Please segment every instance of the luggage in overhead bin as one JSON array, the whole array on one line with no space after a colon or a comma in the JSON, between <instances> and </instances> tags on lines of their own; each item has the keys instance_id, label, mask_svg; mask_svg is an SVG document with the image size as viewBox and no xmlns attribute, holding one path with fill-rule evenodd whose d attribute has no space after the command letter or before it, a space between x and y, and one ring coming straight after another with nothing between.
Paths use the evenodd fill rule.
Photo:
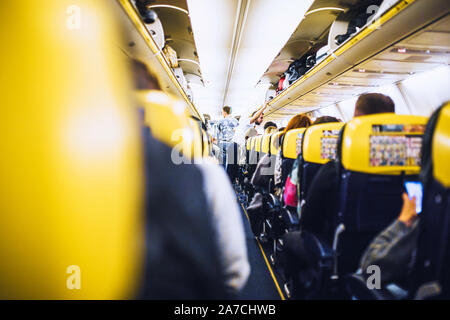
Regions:
<instances>
[{"instance_id":1,"label":"luggage in overhead bin","mask_svg":"<svg viewBox=\"0 0 450 320\"><path fill-rule=\"evenodd\" d=\"M376 13L374 14L372 19L377 19L384 13L388 10L395 4L399 1L397 0L383 0L383 1Z\"/></svg>"},{"instance_id":2,"label":"luggage in overhead bin","mask_svg":"<svg viewBox=\"0 0 450 320\"><path fill-rule=\"evenodd\" d=\"M277 95L282 91L283 91L284 80L285 81L286 79L284 74L280 79L278 83L278 86L276 90L276 95Z\"/></svg>"},{"instance_id":3,"label":"luggage in overhead bin","mask_svg":"<svg viewBox=\"0 0 450 320\"><path fill-rule=\"evenodd\" d=\"M300 77L299 72L299 68L300 70L303 63L304 62L300 59L297 59L289 65L288 69L285 72L285 79L286 77L285 83L284 85L288 86L294 82Z\"/></svg>"},{"instance_id":4,"label":"luggage in overhead bin","mask_svg":"<svg viewBox=\"0 0 450 320\"><path fill-rule=\"evenodd\" d=\"M315 65L316 61L315 55L306 55L301 58L296 60L292 63L291 64L286 72L285 71L286 81L285 79L286 87L290 85L301 77L310 69Z\"/></svg>"},{"instance_id":5,"label":"luggage in overhead bin","mask_svg":"<svg viewBox=\"0 0 450 320\"><path fill-rule=\"evenodd\" d=\"M320 63L321 61L325 59L331 50L329 45L327 44L319 49L316 54L315 61L316 59L316 64Z\"/></svg>"},{"instance_id":6,"label":"luggage in overhead bin","mask_svg":"<svg viewBox=\"0 0 450 320\"><path fill-rule=\"evenodd\" d=\"M347 25L346 32L342 34L338 34L334 37L333 42L338 46L344 42L355 34L371 20L376 14L383 0L369 0L362 3L362 4L352 9L348 12L343 14L338 17L337 21L341 20L348 21L346 24Z\"/></svg>"},{"instance_id":7,"label":"luggage in overhead bin","mask_svg":"<svg viewBox=\"0 0 450 320\"><path fill-rule=\"evenodd\" d=\"M290 84L289 80L287 75L285 73L285 80L283 82L282 90L284 90L288 88Z\"/></svg>"},{"instance_id":8,"label":"luggage in overhead bin","mask_svg":"<svg viewBox=\"0 0 450 320\"><path fill-rule=\"evenodd\" d=\"M306 70L305 73L313 67L315 66L316 62L316 56L314 55L308 55L306 59L305 66ZM304 74L303 72L302 76Z\"/></svg>"},{"instance_id":9,"label":"luggage in overhead bin","mask_svg":"<svg viewBox=\"0 0 450 320\"><path fill-rule=\"evenodd\" d=\"M167 45L163 48L163 52L166 58L169 63L169 66L172 68L177 68L179 67L177 55L176 51L171 47L168 45Z\"/></svg>"},{"instance_id":10,"label":"luggage in overhead bin","mask_svg":"<svg viewBox=\"0 0 450 320\"><path fill-rule=\"evenodd\" d=\"M136 0L136 6L144 22L147 29L160 50L164 47L165 43L165 39L164 32L162 24L155 11L150 9L149 10L147 6L151 3L147 0Z\"/></svg>"}]
</instances>

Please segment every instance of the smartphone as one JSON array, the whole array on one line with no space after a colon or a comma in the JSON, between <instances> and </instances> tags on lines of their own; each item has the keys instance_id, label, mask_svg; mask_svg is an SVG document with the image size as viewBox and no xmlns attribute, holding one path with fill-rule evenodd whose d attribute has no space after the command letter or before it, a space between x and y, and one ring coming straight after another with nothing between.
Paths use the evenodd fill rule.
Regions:
<instances>
[{"instance_id":1,"label":"smartphone","mask_svg":"<svg viewBox=\"0 0 450 320\"><path fill-rule=\"evenodd\" d=\"M423 188L422 183L417 181L406 181L404 184L408 195L411 200L414 196L416 199L416 213L419 214L422 212L422 208Z\"/></svg>"}]
</instances>

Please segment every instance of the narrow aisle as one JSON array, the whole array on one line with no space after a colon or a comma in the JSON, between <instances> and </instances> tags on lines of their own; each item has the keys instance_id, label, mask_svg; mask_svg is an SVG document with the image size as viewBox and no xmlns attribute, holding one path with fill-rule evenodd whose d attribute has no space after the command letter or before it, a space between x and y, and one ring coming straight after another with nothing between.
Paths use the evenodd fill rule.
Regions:
<instances>
[{"instance_id":1,"label":"narrow aisle","mask_svg":"<svg viewBox=\"0 0 450 320\"><path fill-rule=\"evenodd\" d=\"M251 230L250 225L242 205L239 204L241 211L245 231L248 255L251 271L247 284L242 290L237 299L242 300L280 300L281 298L262 253L255 239Z\"/></svg>"}]
</instances>

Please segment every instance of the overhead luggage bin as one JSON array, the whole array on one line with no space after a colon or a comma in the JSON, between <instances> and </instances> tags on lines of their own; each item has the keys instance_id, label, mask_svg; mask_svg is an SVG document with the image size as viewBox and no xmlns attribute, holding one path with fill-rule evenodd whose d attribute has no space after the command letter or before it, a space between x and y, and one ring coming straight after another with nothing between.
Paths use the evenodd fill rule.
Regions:
<instances>
[{"instance_id":1,"label":"overhead luggage bin","mask_svg":"<svg viewBox=\"0 0 450 320\"><path fill-rule=\"evenodd\" d=\"M191 113L197 118L202 119L202 117L189 98L186 87L181 84L163 53L163 51L159 48L139 14L139 13L130 0L119 0L110 2L121 20L121 24L125 26L126 30L132 30L132 32L126 35L125 40L120 44L120 48L128 55L148 63L153 73L157 75L163 90L174 95L179 98L185 101Z\"/></svg>"},{"instance_id":2,"label":"overhead luggage bin","mask_svg":"<svg viewBox=\"0 0 450 320\"><path fill-rule=\"evenodd\" d=\"M434 66L447 65L450 56L446 53L450 46L448 32L450 28L448 24L448 16L450 9L446 0L401 0L387 10L378 18L369 23L356 34L337 47L333 52L307 72L284 91L280 92L270 103L264 117L270 119L277 116L277 112L288 106L303 108L306 112L340 102L350 97L343 94L345 90L351 88L351 96L362 93L379 86L391 84L405 79L413 74L422 72ZM419 61L402 61L389 56L390 51L395 51L400 55L409 53L410 48L419 49L420 46L424 54L430 56L434 65L425 65ZM360 79L348 81L348 74L361 77L367 76L367 81L360 83ZM389 70L393 66L401 66L403 70ZM434 32L437 27L440 31L439 35ZM429 34L426 42L423 34ZM386 61L378 60L393 60L390 64ZM436 60L439 54L441 59ZM392 77L383 77L387 74Z\"/></svg>"}]
</instances>

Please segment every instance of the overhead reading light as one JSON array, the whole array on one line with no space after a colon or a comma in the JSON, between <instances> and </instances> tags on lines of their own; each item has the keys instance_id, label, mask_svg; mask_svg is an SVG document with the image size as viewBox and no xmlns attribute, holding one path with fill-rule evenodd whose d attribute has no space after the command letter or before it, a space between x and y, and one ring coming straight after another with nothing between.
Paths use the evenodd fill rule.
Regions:
<instances>
[{"instance_id":1,"label":"overhead reading light","mask_svg":"<svg viewBox=\"0 0 450 320\"><path fill-rule=\"evenodd\" d=\"M182 12L188 15L189 15L189 12L186 10L182 8L176 6L170 5L164 5L160 4L162 5L152 5L147 7L151 9L158 8L168 8L177 10Z\"/></svg>"},{"instance_id":2,"label":"overhead reading light","mask_svg":"<svg viewBox=\"0 0 450 320\"><path fill-rule=\"evenodd\" d=\"M397 51L399 53L406 53L407 52L406 48L398 48Z\"/></svg>"},{"instance_id":3,"label":"overhead reading light","mask_svg":"<svg viewBox=\"0 0 450 320\"><path fill-rule=\"evenodd\" d=\"M305 15L305 17L311 14L323 11L336 11L345 12L346 10L342 8L336 7L324 7L322 8L314 9L310 11L308 11Z\"/></svg>"}]
</instances>

